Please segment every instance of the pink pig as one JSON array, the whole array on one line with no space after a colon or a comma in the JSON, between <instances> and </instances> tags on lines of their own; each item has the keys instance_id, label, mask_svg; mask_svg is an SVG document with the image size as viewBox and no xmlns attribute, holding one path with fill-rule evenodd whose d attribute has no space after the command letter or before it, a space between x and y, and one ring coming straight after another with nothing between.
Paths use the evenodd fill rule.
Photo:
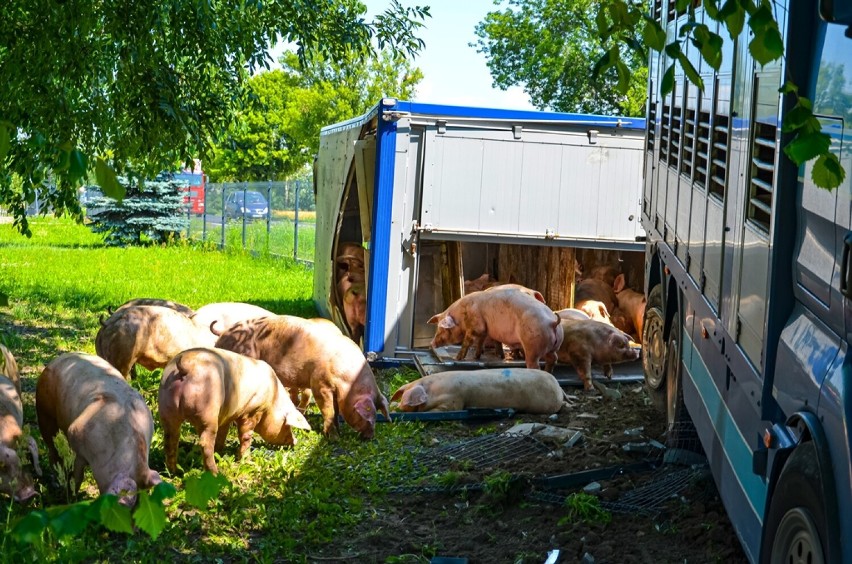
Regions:
<instances>
[{"instance_id":1,"label":"pink pig","mask_svg":"<svg viewBox=\"0 0 852 564\"><path fill-rule=\"evenodd\" d=\"M630 346L630 337L614 327L591 319L587 320L562 318L561 325L564 332L564 338L558 352L558 358L560 362L573 365L583 383L586 390L592 390L591 375L591 366L595 364L603 367L605 376L610 379L612 375L612 364L639 359L639 349Z\"/></svg>"},{"instance_id":2,"label":"pink pig","mask_svg":"<svg viewBox=\"0 0 852 564\"><path fill-rule=\"evenodd\" d=\"M480 358L487 337L501 345L497 350L502 350L502 343L510 348L523 350L527 368L539 368L539 360L545 359L545 370L552 371L563 335L558 316L548 307L529 294L519 289L507 289L498 291L500 286L486 291L469 294L454 302L447 310L432 317L428 323L439 325L431 344L434 347L462 343L456 360L465 359L471 345L475 345L475 358Z\"/></svg>"},{"instance_id":3,"label":"pink pig","mask_svg":"<svg viewBox=\"0 0 852 564\"><path fill-rule=\"evenodd\" d=\"M218 470L213 453L223 449L229 428L233 422L237 425L240 443L237 460L241 459L250 446L254 430L265 440L274 445L295 445L291 427L309 430L310 426L305 418L296 408L272 369L267 363L223 349L193 348L182 352L172 359L163 370L158 399L160 418L163 426L166 455L166 466L175 473L178 443L181 423L188 420L199 433L205 468L216 474Z\"/></svg>"},{"instance_id":4,"label":"pink pig","mask_svg":"<svg viewBox=\"0 0 852 564\"><path fill-rule=\"evenodd\" d=\"M223 332L217 341L216 346L265 361L271 365L282 384L289 389L291 397L298 399L298 389L310 389L323 417L323 434L337 434L337 414L341 414L346 422L366 440L374 436L377 406L389 420L387 399L380 393L373 373L360 348L331 322L324 319L305 319L293 316L280 315L240 322Z\"/></svg>"}]
</instances>

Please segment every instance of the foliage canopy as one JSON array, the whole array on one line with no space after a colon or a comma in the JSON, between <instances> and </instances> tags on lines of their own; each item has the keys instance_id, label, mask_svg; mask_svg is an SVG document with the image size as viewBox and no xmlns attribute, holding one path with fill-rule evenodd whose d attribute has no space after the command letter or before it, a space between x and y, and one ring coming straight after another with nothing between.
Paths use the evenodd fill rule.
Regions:
<instances>
[{"instance_id":1,"label":"foliage canopy","mask_svg":"<svg viewBox=\"0 0 852 564\"><path fill-rule=\"evenodd\" d=\"M29 233L25 210L38 188L51 187L46 196L52 209L81 217L75 191L91 171L106 194L120 198L123 194L115 176L129 166L148 177L196 158L205 159L245 101L247 79L256 69L268 67L267 47L281 40L297 44L299 58L316 55L337 61L350 57L362 57L377 48L412 55L424 46L415 34L429 13L428 8L401 6L397 0L371 22L364 19L366 8L359 0L248 0L236 3L223 0L67 0L63 1L9 0L0 4L0 73L5 85L0 91L0 204L10 209L21 232ZM19 189L12 190L13 174L24 180Z\"/></svg>"}]
</instances>

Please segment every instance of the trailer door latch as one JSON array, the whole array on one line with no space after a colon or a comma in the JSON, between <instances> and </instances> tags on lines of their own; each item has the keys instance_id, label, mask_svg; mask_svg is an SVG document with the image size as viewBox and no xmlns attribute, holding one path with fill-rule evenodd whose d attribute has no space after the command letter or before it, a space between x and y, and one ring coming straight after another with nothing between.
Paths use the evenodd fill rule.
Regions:
<instances>
[{"instance_id":1,"label":"trailer door latch","mask_svg":"<svg viewBox=\"0 0 852 564\"><path fill-rule=\"evenodd\" d=\"M844 245L842 255L841 277L840 284L840 292L847 298L852 298L852 271L850 271L849 257L852 246L852 232L848 232L844 238Z\"/></svg>"}]
</instances>

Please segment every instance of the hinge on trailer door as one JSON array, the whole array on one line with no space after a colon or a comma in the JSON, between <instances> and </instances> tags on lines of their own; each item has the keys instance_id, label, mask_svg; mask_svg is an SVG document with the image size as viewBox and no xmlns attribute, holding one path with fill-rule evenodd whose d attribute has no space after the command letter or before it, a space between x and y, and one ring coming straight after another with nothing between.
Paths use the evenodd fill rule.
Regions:
<instances>
[{"instance_id":1,"label":"hinge on trailer door","mask_svg":"<svg viewBox=\"0 0 852 564\"><path fill-rule=\"evenodd\" d=\"M742 324L741 321L738 316L736 323L735 330L735 342L739 342L739 338L741 333Z\"/></svg>"},{"instance_id":2,"label":"hinge on trailer door","mask_svg":"<svg viewBox=\"0 0 852 564\"><path fill-rule=\"evenodd\" d=\"M413 220L411 226L408 238L402 241L403 250L413 257L415 257L417 253L417 242L420 229L417 220Z\"/></svg>"}]
</instances>

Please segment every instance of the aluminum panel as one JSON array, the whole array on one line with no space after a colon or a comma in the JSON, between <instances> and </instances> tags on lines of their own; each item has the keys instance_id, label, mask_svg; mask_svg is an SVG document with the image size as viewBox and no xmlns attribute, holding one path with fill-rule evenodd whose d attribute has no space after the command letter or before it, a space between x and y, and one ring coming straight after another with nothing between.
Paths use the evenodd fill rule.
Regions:
<instances>
[{"instance_id":1,"label":"aluminum panel","mask_svg":"<svg viewBox=\"0 0 852 564\"><path fill-rule=\"evenodd\" d=\"M704 250L703 246L705 231L705 220L707 204L707 196L705 190L699 187L692 186L692 200L691 211L689 221L689 237L688 242L690 261L688 272L693 279L699 282L704 260Z\"/></svg>"},{"instance_id":2,"label":"aluminum panel","mask_svg":"<svg viewBox=\"0 0 852 564\"><path fill-rule=\"evenodd\" d=\"M703 267L705 278L704 294L717 312L719 305L719 294L721 283L723 251L723 207L721 202L715 198L708 198L704 259Z\"/></svg>"},{"instance_id":3,"label":"aluminum panel","mask_svg":"<svg viewBox=\"0 0 852 564\"><path fill-rule=\"evenodd\" d=\"M740 337L738 341L743 350L756 367L761 368L763 364L762 353L765 328L769 260L769 247L766 235L747 225L744 230L739 300L739 318L741 325Z\"/></svg>"},{"instance_id":4,"label":"aluminum panel","mask_svg":"<svg viewBox=\"0 0 852 564\"><path fill-rule=\"evenodd\" d=\"M640 202L642 189L641 178L637 175L635 180L625 174L628 171L641 171L643 162L641 150L623 150L615 151L601 147L598 152L591 152L588 156L591 165L597 160L599 164L599 179L596 203L594 209L596 213L597 236L605 238L622 239L633 239L642 234L640 222L641 210ZM576 188L572 193L577 194Z\"/></svg>"}]
</instances>

